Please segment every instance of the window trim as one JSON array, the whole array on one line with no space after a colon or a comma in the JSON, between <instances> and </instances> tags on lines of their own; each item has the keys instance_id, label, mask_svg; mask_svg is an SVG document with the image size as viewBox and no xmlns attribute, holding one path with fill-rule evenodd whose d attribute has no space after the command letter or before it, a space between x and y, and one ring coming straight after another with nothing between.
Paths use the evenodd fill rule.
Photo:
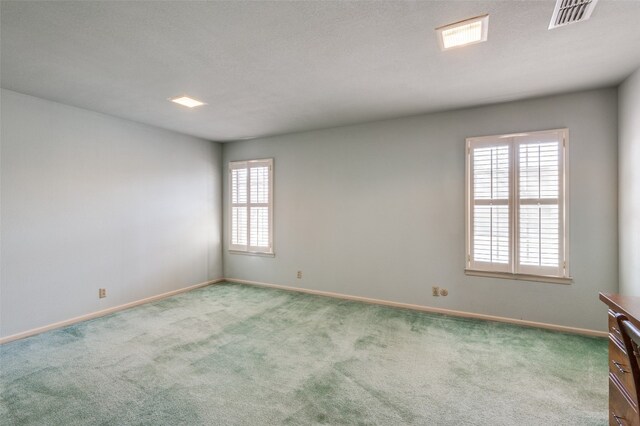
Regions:
<instances>
[{"instance_id":1,"label":"window trim","mask_svg":"<svg viewBox=\"0 0 640 426\"><path fill-rule=\"evenodd\" d=\"M568 149L569 145L569 130L565 128L534 131L466 138L465 144L465 274L468 275L567 284L573 280L570 274L569 245L569 187L568 183L569 165ZM544 272L538 273L529 268L518 269L518 261L519 239L517 222L519 207L517 188L519 177L516 164L519 153L517 138L529 137L546 133L558 133L561 139L560 154L560 185L558 199L560 222L562 229L560 237L560 264L558 268L559 275ZM493 146L503 141L513 147L510 162L509 198L508 202L510 218L509 262L507 268L493 267L483 268L473 261L471 253L473 245L473 238L472 209L473 205L472 192L472 146L484 145Z\"/></svg>"},{"instance_id":2,"label":"window trim","mask_svg":"<svg viewBox=\"0 0 640 426\"><path fill-rule=\"evenodd\" d=\"M228 165L228 232L227 242L229 253L236 254L251 255L271 257L275 257L274 246L274 222L273 218L274 182L274 158L265 158L261 159L234 161L230 161ZM269 166L269 198L268 202L269 222L269 247L263 248L249 245L250 239L250 209L252 205L250 201L250 174L249 169L253 166L263 164ZM233 184L232 171L236 169L247 169L247 245L238 245L232 243L233 227L233 211L232 186Z\"/></svg>"},{"instance_id":3,"label":"window trim","mask_svg":"<svg viewBox=\"0 0 640 426\"><path fill-rule=\"evenodd\" d=\"M465 269L465 275L472 276L506 279L522 281L542 282L546 283L565 284L570 284L573 282L573 278L569 276L567 277L546 276L542 275L528 274L517 273L501 272L487 271L481 270Z\"/></svg>"}]
</instances>

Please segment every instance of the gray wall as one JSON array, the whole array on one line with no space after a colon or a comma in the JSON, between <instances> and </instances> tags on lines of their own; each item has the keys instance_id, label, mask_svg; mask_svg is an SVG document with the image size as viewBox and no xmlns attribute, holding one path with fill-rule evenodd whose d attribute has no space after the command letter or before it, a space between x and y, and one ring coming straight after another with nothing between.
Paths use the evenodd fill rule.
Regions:
<instances>
[{"instance_id":1,"label":"gray wall","mask_svg":"<svg viewBox=\"0 0 640 426\"><path fill-rule=\"evenodd\" d=\"M219 144L8 91L1 90L1 240L0 335L5 336L88 313L222 277L220 234L221 208L220 166L221 150ZM98 299L98 287L107 288L107 299Z\"/></svg>"},{"instance_id":2,"label":"gray wall","mask_svg":"<svg viewBox=\"0 0 640 426\"><path fill-rule=\"evenodd\" d=\"M619 208L620 269L620 292L625 295L640 296L640 68L619 87L619 189L620 193Z\"/></svg>"},{"instance_id":3,"label":"gray wall","mask_svg":"<svg viewBox=\"0 0 640 426\"><path fill-rule=\"evenodd\" d=\"M217 144L96 113L2 90L0 337L213 279L224 276L465 311L600 330L606 330L606 310L597 298L598 291L618 291L617 190L617 91L613 88L505 104L227 144ZM464 276L464 137L560 127L570 128L570 233L573 285L562 285ZM229 254L220 248L220 177L226 194L226 173L221 173L229 160L275 157L275 258ZM638 72L620 88L621 171L621 272L638 277L638 261L631 255L640 249L638 222L630 209L637 208L640 180L630 161L638 158L640 78ZM449 288L449 297L434 298L429 294L432 284ZM97 288L107 287L108 298L97 299ZM296 270L303 270L303 280L296 280Z\"/></svg>"},{"instance_id":4,"label":"gray wall","mask_svg":"<svg viewBox=\"0 0 640 426\"><path fill-rule=\"evenodd\" d=\"M395 120L223 144L223 169L228 161L275 157L275 257L261 257L223 253L225 276L229 277L458 310L598 330L606 330L606 308L598 299L598 291L616 292L618 288L617 191L617 92L612 88ZM570 235L573 284L566 285L465 276L464 215L465 137L564 127L570 128ZM432 284L449 288L449 297L434 298L430 295ZM223 201L227 198L227 180L224 172ZM296 270L303 270L303 279L296 280ZM225 246L228 241L225 222Z\"/></svg>"}]
</instances>

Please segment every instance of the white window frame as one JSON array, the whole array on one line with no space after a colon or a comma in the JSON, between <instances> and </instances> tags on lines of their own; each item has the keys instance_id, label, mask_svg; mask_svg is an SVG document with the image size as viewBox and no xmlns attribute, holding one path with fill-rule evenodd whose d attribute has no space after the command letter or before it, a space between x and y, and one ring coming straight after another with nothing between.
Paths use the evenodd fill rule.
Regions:
<instances>
[{"instance_id":1,"label":"white window frame","mask_svg":"<svg viewBox=\"0 0 640 426\"><path fill-rule=\"evenodd\" d=\"M539 131L466 138L466 149L465 209L466 235L466 251L465 274L522 280L561 283L565 284L572 282L569 266L569 214L568 157L569 133L567 128ZM547 267L519 265L519 208L521 201L519 197L519 146L529 140L533 143L546 135L555 137L559 142L559 177L560 181L558 197L559 219L559 246L560 258L558 267ZM509 211L509 262L505 264L475 261L473 257L473 208L474 204L473 188L472 151L475 147L509 145L510 147ZM539 201L544 204L544 200Z\"/></svg>"},{"instance_id":2,"label":"white window frame","mask_svg":"<svg viewBox=\"0 0 640 426\"><path fill-rule=\"evenodd\" d=\"M274 164L273 157L267 159L263 159L240 161L233 161L229 162L228 178L228 200L229 204L228 213L228 242L229 252L236 253L274 256L274 227L273 212ZM253 246L250 245L251 225L251 207L268 207L269 223L269 247ZM269 167L269 194L268 203L252 203L250 187L251 183L250 172L251 168L265 166ZM232 244L233 222L233 207L242 207L247 206L247 245ZM232 173L234 169L247 169L246 189L247 193L247 203L233 203L232 191L232 186L233 182Z\"/></svg>"}]
</instances>

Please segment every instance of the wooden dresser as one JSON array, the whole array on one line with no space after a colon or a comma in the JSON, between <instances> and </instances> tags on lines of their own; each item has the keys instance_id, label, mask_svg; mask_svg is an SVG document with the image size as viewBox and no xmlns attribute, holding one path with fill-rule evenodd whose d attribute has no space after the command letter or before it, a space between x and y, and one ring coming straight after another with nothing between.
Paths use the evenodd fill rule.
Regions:
<instances>
[{"instance_id":1,"label":"wooden dresser","mask_svg":"<svg viewBox=\"0 0 640 426\"><path fill-rule=\"evenodd\" d=\"M640 328L640 297L626 297L615 294L606 294L600 293L600 299L609 306L608 317L609 343L609 424L614 426L627 425L640 425L638 418L638 405L637 396L627 354L625 350L622 338L615 319L615 313L622 313L635 325Z\"/></svg>"}]
</instances>

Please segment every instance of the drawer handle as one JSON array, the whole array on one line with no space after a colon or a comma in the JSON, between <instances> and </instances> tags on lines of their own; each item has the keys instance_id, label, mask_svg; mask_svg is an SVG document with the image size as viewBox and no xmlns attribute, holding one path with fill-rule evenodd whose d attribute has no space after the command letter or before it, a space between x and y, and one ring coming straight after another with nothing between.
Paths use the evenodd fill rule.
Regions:
<instances>
[{"instance_id":1,"label":"drawer handle","mask_svg":"<svg viewBox=\"0 0 640 426\"><path fill-rule=\"evenodd\" d=\"M619 426L624 426L623 422L620 420L624 420L624 417L617 416L616 414L612 412L613 417L616 422Z\"/></svg>"},{"instance_id":2,"label":"drawer handle","mask_svg":"<svg viewBox=\"0 0 640 426\"><path fill-rule=\"evenodd\" d=\"M614 326L612 326L612 329L615 333L620 334L620 333L619 329Z\"/></svg>"},{"instance_id":3,"label":"drawer handle","mask_svg":"<svg viewBox=\"0 0 640 426\"><path fill-rule=\"evenodd\" d=\"M621 373L625 374L630 372L624 369L622 364L614 360L612 362L616 367L619 371Z\"/></svg>"}]
</instances>

